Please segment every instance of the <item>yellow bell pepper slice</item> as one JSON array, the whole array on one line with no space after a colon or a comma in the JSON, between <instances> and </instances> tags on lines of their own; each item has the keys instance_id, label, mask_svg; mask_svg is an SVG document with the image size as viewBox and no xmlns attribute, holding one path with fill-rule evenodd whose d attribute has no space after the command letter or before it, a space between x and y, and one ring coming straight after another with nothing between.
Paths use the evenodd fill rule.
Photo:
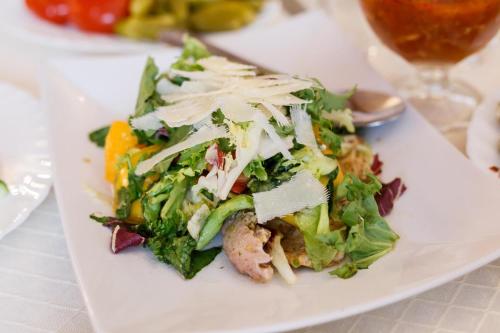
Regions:
<instances>
[{"instance_id":1,"label":"yellow bell pepper slice","mask_svg":"<svg viewBox=\"0 0 500 333\"><path fill-rule=\"evenodd\" d=\"M142 200L138 199L132 203L130 211L130 214L128 218L128 222L140 224L139 223L143 223L144 219L142 207L141 201Z\"/></svg>"},{"instance_id":2,"label":"yellow bell pepper slice","mask_svg":"<svg viewBox=\"0 0 500 333\"><path fill-rule=\"evenodd\" d=\"M344 174L340 166L339 164L338 169L339 170L336 177L333 183L334 187L336 187L340 185L343 182L344 178Z\"/></svg>"},{"instance_id":3,"label":"yellow bell pepper slice","mask_svg":"<svg viewBox=\"0 0 500 333\"><path fill-rule=\"evenodd\" d=\"M297 226L295 221L295 217L294 214L287 214L287 215L280 217L280 219L289 224L294 225L292 226Z\"/></svg>"},{"instance_id":4,"label":"yellow bell pepper slice","mask_svg":"<svg viewBox=\"0 0 500 333\"><path fill-rule=\"evenodd\" d=\"M128 187L129 182L128 175L128 171L129 171L127 166L126 164L121 167L118 170L115 181L115 188L116 192L123 187Z\"/></svg>"},{"instance_id":5,"label":"yellow bell pepper slice","mask_svg":"<svg viewBox=\"0 0 500 333\"><path fill-rule=\"evenodd\" d=\"M119 157L126 153L130 149L138 145L138 139L133 133L132 128L124 121L117 121L111 124L109 132L106 138L105 145L105 177L107 181L113 183L116 178L118 170L116 165Z\"/></svg>"},{"instance_id":6,"label":"yellow bell pepper slice","mask_svg":"<svg viewBox=\"0 0 500 333\"><path fill-rule=\"evenodd\" d=\"M141 160L145 157L153 154L157 152L161 149L161 145L152 145L140 149L134 152L130 155L130 159L131 165L135 167L139 162Z\"/></svg>"},{"instance_id":7,"label":"yellow bell pepper slice","mask_svg":"<svg viewBox=\"0 0 500 333\"><path fill-rule=\"evenodd\" d=\"M143 191L147 191L153 184L157 182L160 177L160 175L158 174L152 174L154 175L147 176L144 180L142 189Z\"/></svg>"}]
</instances>

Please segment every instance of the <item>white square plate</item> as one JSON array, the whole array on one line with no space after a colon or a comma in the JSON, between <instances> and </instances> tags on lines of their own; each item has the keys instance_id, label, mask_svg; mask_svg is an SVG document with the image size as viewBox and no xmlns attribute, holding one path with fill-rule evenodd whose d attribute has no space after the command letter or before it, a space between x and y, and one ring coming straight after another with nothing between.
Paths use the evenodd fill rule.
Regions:
<instances>
[{"instance_id":1,"label":"white square plate","mask_svg":"<svg viewBox=\"0 0 500 333\"><path fill-rule=\"evenodd\" d=\"M402 177L409 188L388 219L401 238L394 251L351 279L343 280L331 277L325 272L319 273L300 271L297 285L288 286L278 278L265 285L254 283L234 270L224 255L219 255L215 261L190 281L185 281L171 268L155 260L146 250L138 248L114 256L109 249L109 231L88 219L91 212L112 213L108 206L90 197L84 187L89 186L108 193L108 186L103 179L103 152L87 140L90 131L118 119L125 119L133 110L140 76L146 56L125 57L73 59L53 61L44 75L43 90L45 105L50 114L50 133L56 174L55 185L65 231L76 272L96 330L108 333L165 332L261 332L287 330L337 319L388 304L446 282L500 256L500 184L491 181L450 145L414 111L410 110L396 123L368 132L366 136L385 163L384 178ZM369 67L360 53L352 48L335 26L320 14L312 13L262 32L256 31L220 38L217 42L278 70L319 77L331 89L345 88L357 83L364 88L389 90L388 85ZM176 57L174 52L155 56L162 69ZM89 158L92 162L84 163L83 158Z\"/></svg>"}]
</instances>

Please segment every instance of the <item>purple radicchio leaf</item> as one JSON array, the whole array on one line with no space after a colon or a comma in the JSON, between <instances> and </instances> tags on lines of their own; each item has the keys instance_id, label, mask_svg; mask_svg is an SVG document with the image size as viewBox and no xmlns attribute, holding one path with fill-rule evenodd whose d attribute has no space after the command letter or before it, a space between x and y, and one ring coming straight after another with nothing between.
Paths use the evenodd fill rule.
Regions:
<instances>
[{"instance_id":1,"label":"purple radicchio leaf","mask_svg":"<svg viewBox=\"0 0 500 333\"><path fill-rule=\"evenodd\" d=\"M394 206L394 201L400 197L406 190L406 187L400 178L395 178L394 180L388 183L382 185L381 190L375 195L375 199L377 203L380 215L385 216L389 214L392 210Z\"/></svg>"},{"instance_id":2,"label":"purple radicchio leaf","mask_svg":"<svg viewBox=\"0 0 500 333\"><path fill-rule=\"evenodd\" d=\"M144 237L136 233L132 232L128 230L124 227L120 225L116 225L113 229L111 241L111 248L112 252L116 254L125 249L132 246L138 246L143 244L145 240Z\"/></svg>"},{"instance_id":3,"label":"purple radicchio leaf","mask_svg":"<svg viewBox=\"0 0 500 333\"><path fill-rule=\"evenodd\" d=\"M164 127L162 127L156 131L155 136L156 139L163 140L169 139L169 135L168 130Z\"/></svg>"},{"instance_id":4,"label":"purple radicchio leaf","mask_svg":"<svg viewBox=\"0 0 500 333\"><path fill-rule=\"evenodd\" d=\"M376 175L380 175L382 172L383 162L379 159L379 155L377 154L375 154L371 167L371 171Z\"/></svg>"}]
</instances>

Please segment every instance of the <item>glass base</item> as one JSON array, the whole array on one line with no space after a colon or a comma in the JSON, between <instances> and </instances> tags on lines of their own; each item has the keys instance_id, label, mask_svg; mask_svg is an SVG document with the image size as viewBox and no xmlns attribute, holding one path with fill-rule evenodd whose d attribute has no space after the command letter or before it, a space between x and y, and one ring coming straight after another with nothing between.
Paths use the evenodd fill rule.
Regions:
<instances>
[{"instance_id":1,"label":"glass base","mask_svg":"<svg viewBox=\"0 0 500 333\"><path fill-rule=\"evenodd\" d=\"M479 92L471 86L463 82L448 79L446 68L434 67L418 67L418 75L410 78L406 78L396 83L400 93L432 124L442 132L445 137L463 152L465 151L466 131L472 115L474 111L481 101L481 96Z\"/></svg>"}]
</instances>

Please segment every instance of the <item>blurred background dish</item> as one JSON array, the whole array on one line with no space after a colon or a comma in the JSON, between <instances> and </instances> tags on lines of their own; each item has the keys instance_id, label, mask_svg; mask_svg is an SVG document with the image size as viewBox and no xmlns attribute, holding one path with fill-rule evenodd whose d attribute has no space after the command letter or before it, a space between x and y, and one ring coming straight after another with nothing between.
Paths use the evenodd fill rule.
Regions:
<instances>
[{"instance_id":1,"label":"blurred background dish","mask_svg":"<svg viewBox=\"0 0 500 333\"><path fill-rule=\"evenodd\" d=\"M128 37L139 39L157 39L161 31L176 29L205 32L232 30L240 28L254 21L256 17L262 8L264 0L214 0L210 1L202 0L109 0L105 1L95 0L25 0L26 7L34 14L45 21L60 25L71 25L82 31L111 34L116 33Z\"/></svg>"},{"instance_id":2,"label":"blurred background dish","mask_svg":"<svg viewBox=\"0 0 500 333\"><path fill-rule=\"evenodd\" d=\"M281 5L276 1L244 0L219 0L215 1L197 0L114 0L106 1L84 0L2 0L0 4L0 29L30 43L71 51L91 53L112 53L148 51L160 45L152 42L159 32L170 29L183 29L206 32L217 32L245 27L249 29L266 26L278 20L281 14ZM50 8L47 4L54 4Z\"/></svg>"},{"instance_id":3,"label":"blurred background dish","mask_svg":"<svg viewBox=\"0 0 500 333\"><path fill-rule=\"evenodd\" d=\"M0 140L3 144L0 153L0 178L7 184L9 192L0 198L0 239L21 224L29 215L46 197L52 184L51 165L49 158L46 128L45 123L45 115L41 112L38 101L27 93L1 81L0 82Z\"/></svg>"}]
</instances>

